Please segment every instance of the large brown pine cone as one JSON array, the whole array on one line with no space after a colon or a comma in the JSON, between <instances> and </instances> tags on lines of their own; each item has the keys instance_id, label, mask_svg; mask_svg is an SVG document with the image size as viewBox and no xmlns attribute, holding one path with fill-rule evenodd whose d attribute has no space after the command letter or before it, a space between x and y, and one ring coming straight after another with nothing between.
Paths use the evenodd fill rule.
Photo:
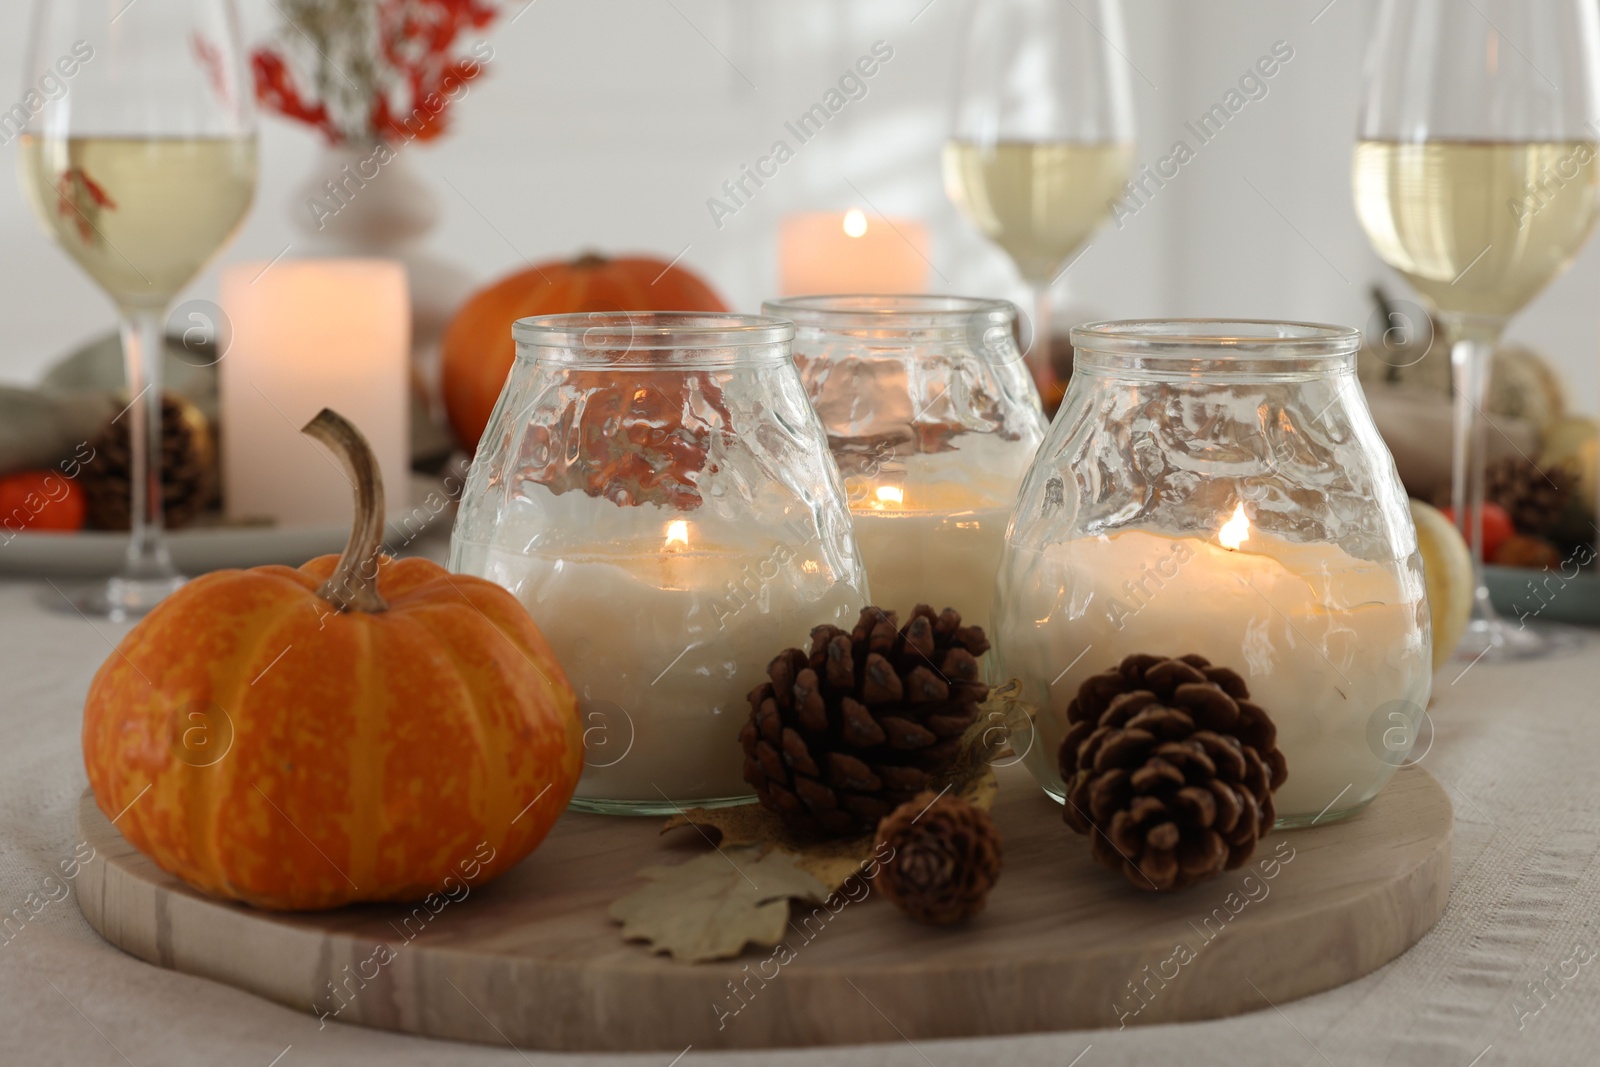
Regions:
<instances>
[{"instance_id":1,"label":"large brown pine cone","mask_svg":"<svg viewBox=\"0 0 1600 1067\"><path fill-rule=\"evenodd\" d=\"M1573 473L1566 467L1558 466L1545 470L1520 456L1508 456L1490 463L1485 467L1485 498L1504 507L1519 533L1538 535L1548 532L1561 520L1571 500L1575 485Z\"/></svg>"},{"instance_id":2,"label":"large brown pine cone","mask_svg":"<svg viewBox=\"0 0 1600 1067\"><path fill-rule=\"evenodd\" d=\"M177 529L189 523L212 503L217 489L217 454L209 422L195 406L176 394L162 393L161 481L165 526ZM130 449L130 418L125 414L106 426L92 442L95 457L83 465L81 483L85 492L88 526L105 530L127 530L130 526L130 485L132 461Z\"/></svg>"},{"instance_id":3,"label":"large brown pine cone","mask_svg":"<svg viewBox=\"0 0 1600 1067\"><path fill-rule=\"evenodd\" d=\"M750 692L751 715L739 736L746 755L744 775L765 806L779 814L792 829L805 834L842 837L870 832L886 814L930 785L958 754L960 739L989 690L981 680L978 659L990 646L981 628L962 626L960 614L949 607L937 615L928 605L918 605L904 630L896 630L896 614L868 607L851 634L829 625L813 629L811 650L787 649L768 665L769 680Z\"/></svg>"},{"instance_id":4,"label":"large brown pine cone","mask_svg":"<svg viewBox=\"0 0 1600 1067\"><path fill-rule=\"evenodd\" d=\"M1001 839L988 813L959 797L927 791L898 807L878 824L875 844L878 855L890 849L876 880L887 898L909 917L931 925L954 924L981 912L1001 869Z\"/></svg>"},{"instance_id":5,"label":"large brown pine cone","mask_svg":"<svg viewBox=\"0 0 1600 1067\"><path fill-rule=\"evenodd\" d=\"M1094 858L1111 869L1122 871L1134 886L1149 890L1181 889L1243 864L1276 820L1272 794L1287 778L1286 760L1275 744L1275 727L1265 712L1248 700L1248 690L1240 675L1194 654L1175 659L1151 655L1131 655L1117 667L1087 678L1067 710L1069 728L1058 757L1068 787L1064 817L1076 831L1091 835Z\"/></svg>"}]
</instances>

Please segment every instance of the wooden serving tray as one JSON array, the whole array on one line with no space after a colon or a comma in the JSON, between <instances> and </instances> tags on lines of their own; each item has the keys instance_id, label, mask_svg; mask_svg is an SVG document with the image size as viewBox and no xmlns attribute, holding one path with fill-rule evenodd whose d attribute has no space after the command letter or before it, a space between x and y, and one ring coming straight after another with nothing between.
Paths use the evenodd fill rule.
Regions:
<instances>
[{"instance_id":1,"label":"wooden serving tray","mask_svg":"<svg viewBox=\"0 0 1600 1067\"><path fill-rule=\"evenodd\" d=\"M994 815L1004 838L1004 871L985 912L963 929L927 929L907 921L873 893L832 913L795 910L789 955L754 949L738 960L686 966L622 941L606 910L615 898L637 887L641 867L689 858L707 847L692 828L659 836L660 821L567 813L538 852L505 877L431 913L398 906L361 906L328 913L275 914L213 900L189 889L132 850L85 792L78 812L78 830L105 861L84 866L76 895L86 919L113 944L151 963L227 983L329 1019L438 1037L549 1050L665 1050L857 1044L1195 1020L1256 1010L1351 981L1401 954L1431 928L1447 906L1453 814L1446 794L1423 768L1405 768L1365 812L1343 823L1276 834L1263 841L1250 865L1176 896L1139 893L1089 859L1087 847L1020 767L1004 769Z\"/></svg>"}]
</instances>

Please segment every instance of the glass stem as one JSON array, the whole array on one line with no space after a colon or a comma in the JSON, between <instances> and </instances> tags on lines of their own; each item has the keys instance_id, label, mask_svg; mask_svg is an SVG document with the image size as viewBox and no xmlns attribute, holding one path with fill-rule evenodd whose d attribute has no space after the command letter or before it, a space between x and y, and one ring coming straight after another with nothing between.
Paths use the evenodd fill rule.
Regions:
<instances>
[{"instance_id":1,"label":"glass stem","mask_svg":"<svg viewBox=\"0 0 1600 1067\"><path fill-rule=\"evenodd\" d=\"M1034 284L1033 291L1035 305L1032 342L1026 358L1047 413L1053 410L1054 403L1059 400L1056 377L1052 360L1052 333L1053 305L1050 282L1045 281Z\"/></svg>"},{"instance_id":2,"label":"glass stem","mask_svg":"<svg viewBox=\"0 0 1600 1067\"><path fill-rule=\"evenodd\" d=\"M130 447L130 540L121 578L135 583L170 580L178 577L164 541L161 481L162 432L161 415L162 377L165 340L164 316L160 309L136 309L123 311L121 330L126 377L131 401L123 416L129 421Z\"/></svg>"},{"instance_id":3,"label":"glass stem","mask_svg":"<svg viewBox=\"0 0 1600 1067\"><path fill-rule=\"evenodd\" d=\"M1484 575L1483 511L1485 498L1485 475L1488 420L1485 414L1492 363L1502 330L1502 324L1449 322L1454 392L1451 498L1455 520L1472 552L1474 589L1473 624L1497 625L1500 619L1492 604Z\"/></svg>"}]
</instances>

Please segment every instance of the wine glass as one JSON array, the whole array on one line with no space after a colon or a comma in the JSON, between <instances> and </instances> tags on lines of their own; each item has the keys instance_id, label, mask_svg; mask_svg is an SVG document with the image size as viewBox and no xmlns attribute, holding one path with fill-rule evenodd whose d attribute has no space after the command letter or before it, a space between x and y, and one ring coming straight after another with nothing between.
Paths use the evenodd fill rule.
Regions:
<instances>
[{"instance_id":1,"label":"wine glass","mask_svg":"<svg viewBox=\"0 0 1600 1067\"><path fill-rule=\"evenodd\" d=\"M1453 510L1472 548L1476 589L1472 622L1456 656L1470 660L1534 659L1555 653L1572 642L1562 631L1536 632L1508 624L1494 611L1483 576L1483 519L1485 445L1492 426L1484 411L1491 360L1506 323L1568 265L1589 234L1600 203L1600 153L1595 122L1600 116L1600 12L1591 0L1383 0L1371 46L1353 168L1354 199L1361 222L1378 255L1407 278L1435 310L1450 348L1454 381Z\"/></svg>"},{"instance_id":2,"label":"wine glass","mask_svg":"<svg viewBox=\"0 0 1600 1067\"><path fill-rule=\"evenodd\" d=\"M943 152L946 193L969 220L1006 251L1034 296L1033 338L1026 359L1048 409L1059 402L1063 387L1051 363L1051 285L1106 216L1129 175L1133 153L1133 120L1119 0L1091 0L1080 5L1056 0L985 0L974 5L960 60L952 135Z\"/></svg>"},{"instance_id":3,"label":"wine glass","mask_svg":"<svg viewBox=\"0 0 1600 1067\"><path fill-rule=\"evenodd\" d=\"M102 586L69 598L80 611L116 618L140 616L182 583L164 542L160 478L161 388L166 312L174 298L236 232L253 198L257 173L256 131L249 71L232 0L36 0L25 82L24 110L29 113L19 144L20 179L34 210L52 237L118 306L130 403L124 413L130 436L130 541L122 571Z\"/></svg>"}]
</instances>

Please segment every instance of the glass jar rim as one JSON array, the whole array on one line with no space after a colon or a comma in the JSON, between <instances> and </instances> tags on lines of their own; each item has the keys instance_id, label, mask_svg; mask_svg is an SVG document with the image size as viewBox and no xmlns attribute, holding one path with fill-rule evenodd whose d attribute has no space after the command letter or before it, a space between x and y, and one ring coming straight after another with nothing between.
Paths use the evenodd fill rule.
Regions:
<instances>
[{"instance_id":1,"label":"glass jar rim","mask_svg":"<svg viewBox=\"0 0 1600 1067\"><path fill-rule=\"evenodd\" d=\"M1204 318L1095 321L1075 326L1070 332L1075 369L1139 372L1165 376L1292 377L1320 376L1354 369L1362 333L1353 327L1296 321Z\"/></svg>"},{"instance_id":2,"label":"glass jar rim","mask_svg":"<svg viewBox=\"0 0 1600 1067\"><path fill-rule=\"evenodd\" d=\"M767 300L762 305L763 314L791 320L798 329L846 333L868 330L879 336L901 333L925 335L930 331L947 331L963 335L977 326L979 332L997 324L1008 326L1016 320L1017 308L1006 300L938 294L818 294Z\"/></svg>"},{"instance_id":3,"label":"glass jar rim","mask_svg":"<svg viewBox=\"0 0 1600 1067\"><path fill-rule=\"evenodd\" d=\"M513 337L519 348L525 346L562 353L566 359L600 362L617 361L620 356L635 352L695 352L699 363L732 363L748 357L739 350L787 344L794 338L794 324L779 318L718 312L646 311L605 311L544 315L519 319L512 326Z\"/></svg>"}]
</instances>

